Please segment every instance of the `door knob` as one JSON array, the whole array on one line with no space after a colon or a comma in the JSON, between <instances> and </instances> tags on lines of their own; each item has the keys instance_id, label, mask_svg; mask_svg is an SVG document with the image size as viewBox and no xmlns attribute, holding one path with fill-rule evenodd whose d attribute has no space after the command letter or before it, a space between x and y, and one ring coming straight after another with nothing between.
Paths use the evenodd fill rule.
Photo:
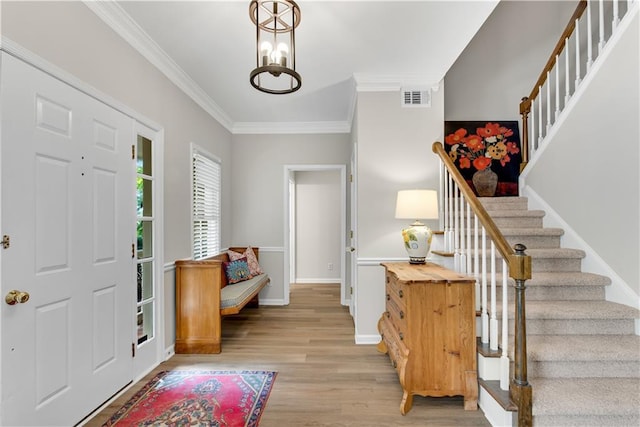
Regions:
<instances>
[{"instance_id":1,"label":"door knob","mask_svg":"<svg viewBox=\"0 0 640 427\"><path fill-rule=\"evenodd\" d=\"M29 293L27 292L15 290L10 290L12 291L9 291L5 298L5 302L9 305L14 305L18 303L24 303L28 301L30 297Z\"/></svg>"}]
</instances>

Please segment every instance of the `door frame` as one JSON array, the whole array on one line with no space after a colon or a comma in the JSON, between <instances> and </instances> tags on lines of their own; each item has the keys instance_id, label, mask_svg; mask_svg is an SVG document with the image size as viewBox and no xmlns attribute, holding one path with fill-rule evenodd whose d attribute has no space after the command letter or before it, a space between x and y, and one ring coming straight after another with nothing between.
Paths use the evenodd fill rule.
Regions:
<instances>
[{"instance_id":1,"label":"door frame","mask_svg":"<svg viewBox=\"0 0 640 427\"><path fill-rule=\"evenodd\" d=\"M290 184L292 176L295 172L305 172L340 171L340 291L340 300L342 305L348 305L349 301L346 290L345 267L346 237L347 239L346 226L347 204L346 187L347 183L346 176L346 165L342 164L326 164L324 165L284 165L284 216L284 257L283 261L284 293L283 297L284 305L288 305L290 301L291 266L291 258L292 254L291 242L295 233L290 230L292 222L291 207L292 193Z\"/></svg>"},{"instance_id":2,"label":"door frame","mask_svg":"<svg viewBox=\"0 0 640 427\"><path fill-rule=\"evenodd\" d=\"M152 141L152 167L154 179L153 184L153 205L152 209L154 221L153 234L153 257L154 261L153 276L155 301L154 312L154 339L138 347L135 323L133 325L133 341L137 348L133 363L134 367L133 374L134 383L138 381L155 368L164 359L165 345L164 297L164 223L163 219L164 203L164 182L163 178L164 152L164 129L154 129L136 120L134 131L135 138L142 136ZM146 348L153 340L155 340L155 348ZM135 230L133 230L134 238L135 242ZM134 308L137 303L133 301Z\"/></svg>"}]
</instances>

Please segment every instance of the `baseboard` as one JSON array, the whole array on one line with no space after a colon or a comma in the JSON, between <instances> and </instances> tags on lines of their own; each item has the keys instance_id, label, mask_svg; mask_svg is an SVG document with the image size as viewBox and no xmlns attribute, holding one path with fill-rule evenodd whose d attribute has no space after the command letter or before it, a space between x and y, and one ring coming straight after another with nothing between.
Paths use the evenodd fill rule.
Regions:
<instances>
[{"instance_id":1,"label":"baseboard","mask_svg":"<svg viewBox=\"0 0 640 427\"><path fill-rule=\"evenodd\" d=\"M340 278L296 278L295 283L300 284L340 284L341 280Z\"/></svg>"},{"instance_id":2,"label":"baseboard","mask_svg":"<svg viewBox=\"0 0 640 427\"><path fill-rule=\"evenodd\" d=\"M169 359L175 355L175 345L173 344L171 345L165 349L164 356L164 361L165 361Z\"/></svg>"},{"instance_id":3,"label":"baseboard","mask_svg":"<svg viewBox=\"0 0 640 427\"><path fill-rule=\"evenodd\" d=\"M259 303L260 305L269 306L282 306L286 305L284 299L266 299L260 298Z\"/></svg>"},{"instance_id":4,"label":"baseboard","mask_svg":"<svg viewBox=\"0 0 640 427\"><path fill-rule=\"evenodd\" d=\"M376 345L380 342L381 338L379 334L365 335L356 333L355 338L355 343L359 345Z\"/></svg>"}]
</instances>

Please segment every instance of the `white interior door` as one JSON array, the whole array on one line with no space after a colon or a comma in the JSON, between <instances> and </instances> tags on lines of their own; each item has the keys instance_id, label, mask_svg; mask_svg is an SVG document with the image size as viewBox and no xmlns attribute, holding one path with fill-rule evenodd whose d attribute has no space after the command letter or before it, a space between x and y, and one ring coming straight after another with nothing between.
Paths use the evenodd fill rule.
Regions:
<instances>
[{"instance_id":1,"label":"white interior door","mask_svg":"<svg viewBox=\"0 0 640 427\"><path fill-rule=\"evenodd\" d=\"M134 286L135 268L133 249L135 179L131 148L134 135L132 119L50 76L4 53L1 58L2 127L1 142L1 233L11 240L7 248L0 248L1 264L0 286L3 297L13 289L30 294L28 301L11 305L1 302L1 421L1 425L74 425L132 379L131 326L134 316Z\"/></svg>"}]
</instances>

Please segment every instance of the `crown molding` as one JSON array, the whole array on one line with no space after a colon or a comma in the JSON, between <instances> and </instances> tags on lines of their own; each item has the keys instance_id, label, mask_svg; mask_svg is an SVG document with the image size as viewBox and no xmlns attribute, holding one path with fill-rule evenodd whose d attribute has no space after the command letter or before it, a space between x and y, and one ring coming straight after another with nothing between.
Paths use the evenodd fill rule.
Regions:
<instances>
[{"instance_id":1,"label":"crown molding","mask_svg":"<svg viewBox=\"0 0 640 427\"><path fill-rule=\"evenodd\" d=\"M351 121L334 121L332 122L235 122L232 129L232 134L328 134L351 133Z\"/></svg>"},{"instance_id":2,"label":"crown molding","mask_svg":"<svg viewBox=\"0 0 640 427\"><path fill-rule=\"evenodd\" d=\"M233 124L231 119L199 86L179 67L115 1L101 1L83 0L84 4L144 57L148 60L189 97L228 130L232 132Z\"/></svg>"}]
</instances>

